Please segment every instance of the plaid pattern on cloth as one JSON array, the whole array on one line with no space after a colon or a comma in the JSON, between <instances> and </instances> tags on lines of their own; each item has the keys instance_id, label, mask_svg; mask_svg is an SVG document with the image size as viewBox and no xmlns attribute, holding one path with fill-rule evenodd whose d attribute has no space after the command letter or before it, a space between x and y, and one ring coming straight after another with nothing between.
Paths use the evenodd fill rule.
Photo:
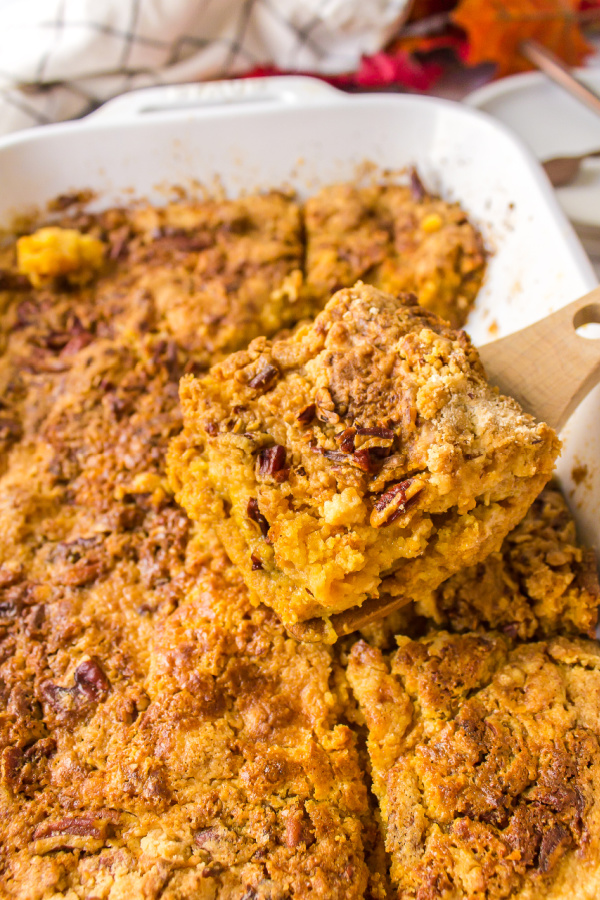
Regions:
<instances>
[{"instance_id":1,"label":"plaid pattern on cloth","mask_svg":"<svg viewBox=\"0 0 600 900\"><path fill-rule=\"evenodd\" d=\"M109 98L135 88L237 75L270 64L282 70L334 74L356 70L362 57L377 52L392 36L410 0L0 0L0 133L84 115Z\"/></svg>"}]
</instances>

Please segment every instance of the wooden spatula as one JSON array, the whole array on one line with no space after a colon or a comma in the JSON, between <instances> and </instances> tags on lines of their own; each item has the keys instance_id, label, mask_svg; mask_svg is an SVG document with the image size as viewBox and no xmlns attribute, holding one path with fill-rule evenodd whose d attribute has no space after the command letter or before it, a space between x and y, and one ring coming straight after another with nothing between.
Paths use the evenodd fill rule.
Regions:
<instances>
[{"instance_id":1,"label":"wooden spatula","mask_svg":"<svg viewBox=\"0 0 600 900\"><path fill-rule=\"evenodd\" d=\"M525 410L559 431L580 402L600 380L600 340L582 336L576 330L589 323L600 323L600 286L586 295L525 329L481 347L479 351L490 383L495 384L502 393L514 397ZM383 597L366 601L363 605L332 616L331 623L338 636L348 634L385 616L409 602L410 598ZM327 639L327 628L322 619L312 619L296 625L290 630L299 640L316 641Z\"/></svg>"}]
</instances>

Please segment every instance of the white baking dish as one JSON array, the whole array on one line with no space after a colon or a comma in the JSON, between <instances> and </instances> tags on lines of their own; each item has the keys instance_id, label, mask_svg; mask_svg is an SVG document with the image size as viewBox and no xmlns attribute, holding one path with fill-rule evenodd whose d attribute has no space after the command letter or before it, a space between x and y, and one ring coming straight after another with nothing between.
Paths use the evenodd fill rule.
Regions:
<instances>
[{"instance_id":1,"label":"white baking dish","mask_svg":"<svg viewBox=\"0 0 600 900\"><path fill-rule=\"evenodd\" d=\"M132 200L135 195L164 203L166 186L181 185L188 188L198 181L209 185L217 178L229 193L290 184L304 195L325 183L354 177L358 164L368 160L385 169L417 164L425 182L448 198L459 200L481 228L492 253L487 280L467 327L476 342L483 343L527 325L589 290L597 283L591 267L542 172L528 150L503 126L479 112L443 100L401 95L349 96L308 78L276 78L150 89L129 94L112 101L84 120L20 133L0 141L0 224L9 225L14 215L73 189L93 188L102 205ZM600 393L597 389L582 405L564 431L565 447L558 471L585 538L600 547ZM576 487L571 473L575 465L587 473Z\"/></svg>"}]
</instances>

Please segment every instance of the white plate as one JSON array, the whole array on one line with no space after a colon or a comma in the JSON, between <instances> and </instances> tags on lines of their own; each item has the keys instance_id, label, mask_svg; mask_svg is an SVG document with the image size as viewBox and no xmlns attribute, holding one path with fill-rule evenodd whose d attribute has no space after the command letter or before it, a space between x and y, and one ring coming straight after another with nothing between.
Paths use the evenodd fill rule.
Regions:
<instances>
[{"instance_id":1,"label":"white plate","mask_svg":"<svg viewBox=\"0 0 600 900\"><path fill-rule=\"evenodd\" d=\"M165 202L164 185L221 182L229 193L290 184L303 196L325 183L354 177L358 164L368 160L387 170L417 164L426 184L447 198L460 201L493 250L486 281L467 326L476 342L482 343L525 326L595 287L593 270L536 161L506 127L461 104L433 98L386 94L349 96L309 78L275 78L149 89L115 99L85 120L31 130L0 140L0 224L9 224L14 214L34 205L42 205L58 194L87 187L97 191L102 205L144 196L155 202ZM573 490L578 523L587 540L600 546L600 409L600 392L594 391L569 422L559 474L567 495ZM587 477L576 488L571 474L574 465L587 466Z\"/></svg>"},{"instance_id":2,"label":"white plate","mask_svg":"<svg viewBox=\"0 0 600 900\"><path fill-rule=\"evenodd\" d=\"M528 146L539 160L557 156L579 154L587 151L600 149L600 115L594 113L538 72L532 72L505 78L474 91L464 101L471 106L486 112L510 127ZM559 201L570 219L584 223L600 225L600 160L587 160L576 182L557 191ZM600 68L577 69L577 76L600 95Z\"/></svg>"}]
</instances>

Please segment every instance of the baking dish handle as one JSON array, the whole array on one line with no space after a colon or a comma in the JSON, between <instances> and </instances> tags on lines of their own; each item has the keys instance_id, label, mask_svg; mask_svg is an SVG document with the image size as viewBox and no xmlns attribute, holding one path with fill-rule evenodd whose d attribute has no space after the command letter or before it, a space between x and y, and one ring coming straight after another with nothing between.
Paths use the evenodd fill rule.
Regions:
<instances>
[{"instance_id":1,"label":"baking dish handle","mask_svg":"<svg viewBox=\"0 0 600 900\"><path fill-rule=\"evenodd\" d=\"M111 99L87 117L109 121L120 121L158 112L181 110L197 110L251 103L265 104L274 102L288 104L308 102L317 104L335 96L339 99L344 93L316 78L300 76L276 76L272 77L227 80L203 83L192 83L180 85L165 85L132 91Z\"/></svg>"}]
</instances>

